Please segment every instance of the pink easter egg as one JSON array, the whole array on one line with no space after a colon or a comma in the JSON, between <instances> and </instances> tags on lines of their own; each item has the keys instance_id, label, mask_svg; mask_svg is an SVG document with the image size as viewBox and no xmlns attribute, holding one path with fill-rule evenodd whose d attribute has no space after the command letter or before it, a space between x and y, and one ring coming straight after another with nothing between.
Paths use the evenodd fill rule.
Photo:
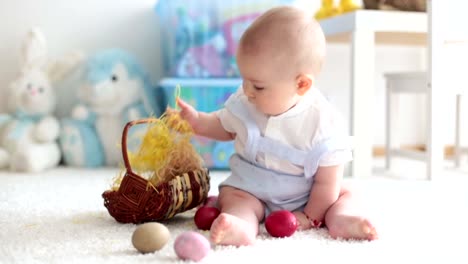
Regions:
<instances>
[{"instance_id":1,"label":"pink easter egg","mask_svg":"<svg viewBox=\"0 0 468 264\"><path fill-rule=\"evenodd\" d=\"M210 242L202 235L196 232L192 231L188 231L179 235L176 239L174 243L174 249L178 257L183 260L189 260L197 262L201 260L209 253L211 249Z\"/></svg>"},{"instance_id":2,"label":"pink easter egg","mask_svg":"<svg viewBox=\"0 0 468 264\"><path fill-rule=\"evenodd\" d=\"M202 204L201 204L196 208L205 207L203 206L212 207L217 207L218 196L210 195L212 196L209 196L204 200Z\"/></svg>"},{"instance_id":3,"label":"pink easter egg","mask_svg":"<svg viewBox=\"0 0 468 264\"><path fill-rule=\"evenodd\" d=\"M208 196L204 202L204 206L211 207L217 207L218 196Z\"/></svg>"}]
</instances>

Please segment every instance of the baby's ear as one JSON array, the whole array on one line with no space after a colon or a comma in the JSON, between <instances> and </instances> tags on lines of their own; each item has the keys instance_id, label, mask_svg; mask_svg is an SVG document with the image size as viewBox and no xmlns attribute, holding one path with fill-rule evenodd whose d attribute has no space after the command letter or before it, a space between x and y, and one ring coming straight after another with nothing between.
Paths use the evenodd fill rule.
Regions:
<instances>
[{"instance_id":1,"label":"baby's ear","mask_svg":"<svg viewBox=\"0 0 468 264\"><path fill-rule=\"evenodd\" d=\"M302 96L303 95L312 87L314 80L312 76L308 74L301 74L296 77L296 81L297 93Z\"/></svg>"}]
</instances>

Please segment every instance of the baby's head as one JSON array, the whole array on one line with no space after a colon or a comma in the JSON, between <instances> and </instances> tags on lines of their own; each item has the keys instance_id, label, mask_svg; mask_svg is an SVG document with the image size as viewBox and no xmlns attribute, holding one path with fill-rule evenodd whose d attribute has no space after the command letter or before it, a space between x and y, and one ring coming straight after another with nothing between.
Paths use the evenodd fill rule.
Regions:
<instances>
[{"instance_id":1,"label":"baby's head","mask_svg":"<svg viewBox=\"0 0 468 264\"><path fill-rule=\"evenodd\" d=\"M237 63L243 79L243 88L250 101L255 104L258 110L269 115L280 115L295 105L300 99L312 86L321 68L325 55L325 38L319 24L314 20L312 15L294 7L278 7L270 10L259 17L246 31L240 40L237 55Z\"/></svg>"}]
</instances>

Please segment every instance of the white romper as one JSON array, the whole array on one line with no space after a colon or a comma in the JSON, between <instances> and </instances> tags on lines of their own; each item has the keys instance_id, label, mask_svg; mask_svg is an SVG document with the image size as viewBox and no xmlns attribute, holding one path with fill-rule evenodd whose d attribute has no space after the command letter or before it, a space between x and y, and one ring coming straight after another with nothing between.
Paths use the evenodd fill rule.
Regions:
<instances>
[{"instance_id":1,"label":"white romper","mask_svg":"<svg viewBox=\"0 0 468 264\"><path fill-rule=\"evenodd\" d=\"M313 178L319 166L329 166L343 164L352 159L350 143L350 139L346 134L336 112L330 104L317 89L311 89L298 104L286 112L278 116L267 116L257 111L240 89L237 93L233 94L227 101L224 108L217 113L224 128L228 131L236 134L235 143L236 152L230 159L231 174L220 186L231 186L250 193L262 201L265 205L266 215L274 211L284 209L292 211L303 209L307 202L313 182Z\"/></svg>"}]
</instances>

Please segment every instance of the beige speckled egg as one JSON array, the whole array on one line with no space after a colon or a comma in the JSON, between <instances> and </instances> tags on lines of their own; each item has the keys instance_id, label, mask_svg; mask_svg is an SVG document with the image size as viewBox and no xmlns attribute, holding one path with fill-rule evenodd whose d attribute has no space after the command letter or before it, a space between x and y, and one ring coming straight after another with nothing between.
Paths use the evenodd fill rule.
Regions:
<instances>
[{"instance_id":1,"label":"beige speckled egg","mask_svg":"<svg viewBox=\"0 0 468 264\"><path fill-rule=\"evenodd\" d=\"M144 253L151 253L161 249L167 243L170 238L170 233L168 229L165 225L159 223L154 222L150 223L145 223L138 226L135 230L132 236L132 244L139 252Z\"/></svg>"}]
</instances>

